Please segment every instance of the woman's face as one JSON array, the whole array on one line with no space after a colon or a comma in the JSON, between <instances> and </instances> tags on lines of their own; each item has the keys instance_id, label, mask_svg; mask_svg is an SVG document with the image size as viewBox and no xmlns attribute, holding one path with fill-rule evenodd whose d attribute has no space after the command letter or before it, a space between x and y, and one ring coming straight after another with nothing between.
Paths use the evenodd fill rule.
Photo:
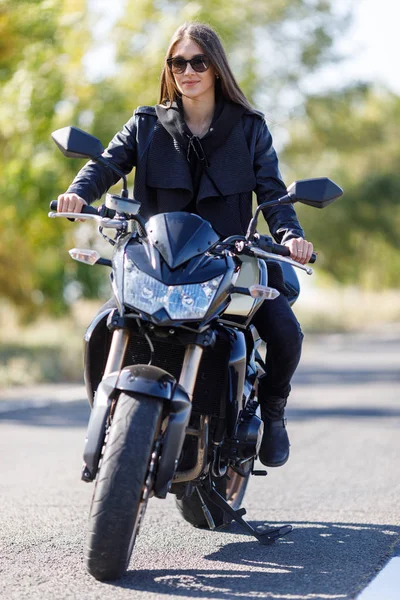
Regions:
<instances>
[{"instance_id":1,"label":"woman's face","mask_svg":"<svg viewBox=\"0 0 400 600\"><path fill-rule=\"evenodd\" d=\"M212 65L205 71L200 73L193 70L189 62L187 63L185 72L181 74L172 73L177 87L181 95L193 100L204 99L209 96L214 96L215 80L215 71ZM190 60L197 55L204 55L205 53L199 45L189 38L185 38L177 43L172 52L172 58L181 57L186 60Z\"/></svg>"}]
</instances>

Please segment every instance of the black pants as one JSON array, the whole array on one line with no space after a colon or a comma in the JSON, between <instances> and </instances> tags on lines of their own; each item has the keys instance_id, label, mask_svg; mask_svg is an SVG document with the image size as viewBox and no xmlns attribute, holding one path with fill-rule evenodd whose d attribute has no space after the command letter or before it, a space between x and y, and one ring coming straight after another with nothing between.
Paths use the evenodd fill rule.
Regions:
<instances>
[{"instance_id":1,"label":"black pants","mask_svg":"<svg viewBox=\"0 0 400 600\"><path fill-rule=\"evenodd\" d=\"M260 336L267 345L266 363L267 371L266 375L261 378L259 384L259 401L261 406L268 419L281 418L291 388L290 382L300 360L303 335L299 324L293 312L285 295L281 293L275 300L264 301L252 321Z\"/></svg>"}]
</instances>

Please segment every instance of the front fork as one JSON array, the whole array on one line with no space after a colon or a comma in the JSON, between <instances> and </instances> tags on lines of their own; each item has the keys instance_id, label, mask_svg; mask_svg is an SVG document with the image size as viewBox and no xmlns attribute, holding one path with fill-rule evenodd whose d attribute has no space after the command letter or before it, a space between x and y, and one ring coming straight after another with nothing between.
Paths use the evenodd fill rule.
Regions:
<instances>
[{"instance_id":1,"label":"front fork","mask_svg":"<svg viewBox=\"0 0 400 600\"><path fill-rule=\"evenodd\" d=\"M183 364L179 380L179 383L187 393L191 401L193 400L193 395L200 363L202 356L204 350L202 346L194 344L189 344L186 348ZM109 353L103 377L103 379L111 373L121 370L123 364L130 335L129 330L120 328L115 330L113 334Z\"/></svg>"},{"instance_id":2,"label":"front fork","mask_svg":"<svg viewBox=\"0 0 400 600\"><path fill-rule=\"evenodd\" d=\"M186 348L183 364L179 380L179 384L182 386L189 396L191 401L193 401L193 395L195 386L197 379L198 371L204 348L201 346L193 344L189 344Z\"/></svg>"},{"instance_id":3,"label":"front fork","mask_svg":"<svg viewBox=\"0 0 400 600\"><path fill-rule=\"evenodd\" d=\"M89 422L84 454L84 466L82 477L83 481L93 481L96 475L100 458L106 424L112 409L112 402L116 398L115 391L120 390L132 395L138 394L161 400L169 409L169 422L163 437L163 451L159 461L158 475L154 490L157 497L165 497L173 478L186 434L191 412L191 404L203 350L200 337L197 343L189 343L186 347L179 383L169 374L161 369L147 365L134 365L123 368L124 361L130 336L129 328L118 327L114 330L103 378L98 387ZM199 448L196 473L204 468L208 438L208 418L201 422L201 429L198 433L198 444ZM193 472L180 473L180 481L193 478ZM203 343L209 345L209 340L205 339Z\"/></svg>"},{"instance_id":4,"label":"front fork","mask_svg":"<svg viewBox=\"0 0 400 600\"><path fill-rule=\"evenodd\" d=\"M107 377L111 373L121 370L125 356L129 340L129 330L121 328L114 330L103 378Z\"/></svg>"}]
</instances>

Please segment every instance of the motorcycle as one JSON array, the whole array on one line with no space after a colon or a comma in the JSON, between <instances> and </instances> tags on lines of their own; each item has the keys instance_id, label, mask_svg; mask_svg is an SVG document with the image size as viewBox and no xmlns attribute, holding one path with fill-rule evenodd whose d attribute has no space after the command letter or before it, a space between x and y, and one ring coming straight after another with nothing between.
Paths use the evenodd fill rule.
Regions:
<instances>
[{"instance_id":1,"label":"motorcycle","mask_svg":"<svg viewBox=\"0 0 400 600\"><path fill-rule=\"evenodd\" d=\"M299 202L320 208L327 206L344 192L327 177L294 182L279 200L259 205L244 236L234 235L222 240L208 222L195 214L180 212L157 214L146 220L139 214L140 203L128 197L126 176L107 160L107 167L113 169L124 179L121 195L107 194L105 204L98 209L86 205L78 218L96 220L101 234L114 246L112 260L104 259L94 250L74 249L69 252L76 261L110 267L114 304L104 307L86 330L84 376L91 410L84 451L83 482L95 482L84 553L86 568L97 580L115 580L122 576L128 566L149 497L164 498L172 492L183 518L195 527L215 529L236 521L263 544L270 544L291 531L290 525L256 531L243 517L246 511L241 506L250 475L263 476L267 472L253 468L263 434L263 423L259 416L256 381L265 371L258 334L251 321L262 302L276 298L279 292L268 285L268 260L280 261L288 275L287 287L292 290L292 303L298 293L298 282L292 266L312 274L312 268L289 259L289 249L256 232L258 215L262 209L272 205ZM65 156L87 158L104 163L102 142L73 126L55 131L51 136ZM49 212L49 216L77 219L76 213ZM56 211L57 200L49 206Z\"/></svg>"}]
</instances>

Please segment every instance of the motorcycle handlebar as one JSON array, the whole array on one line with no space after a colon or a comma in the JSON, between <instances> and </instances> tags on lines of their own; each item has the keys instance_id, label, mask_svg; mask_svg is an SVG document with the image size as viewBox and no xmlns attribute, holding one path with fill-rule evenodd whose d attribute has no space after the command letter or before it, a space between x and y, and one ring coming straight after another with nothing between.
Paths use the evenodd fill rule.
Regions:
<instances>
[{"instance_id":1,"label":"motorcycle handlebar","mask_svg":"<svg viewBox=\"0 0 400 600\"><path fill-rule=\"evenodd\" d=\"M288 247L284 245L273 243L272 238L268 236L259 235L258 240L258 247L264 251L283 256L290 256L290 251ZM317 255L313 252L311 257L309 261L311 264L315 263L317 259Z\"/></svg>"},{"instance_id":2,"label":"motorcycle handlebar","mask_svg":"<svg viewBox=\"0 0 400 600\"><path fill-rule=\"evenodd\" d=\"M115 209L110 209L103 205L97 208L93 207L90 205L83 205L82 208L81 213L86 214L92 214L103 217L108 218L114 218L116 213ZM54 200L50 202L50 209L57 212L58 204L58 200ZM74 219L69 218L69 220L74 221Z\"/></svg>"},{"instance_id":3,"label":"motorcycle handlebar","mask_svg":"<svg viewBox=\"0 0 400 600\"><path fill-rule=\"evenodd\" d=\"M88 214L94 214L98 215L99 214L97 209L89 205L84 205L82 208L81 213ZM50 209L54 211L57 211L58 207L58 201L53 199L50 203Z\"/></svg>"}]
</instances>

